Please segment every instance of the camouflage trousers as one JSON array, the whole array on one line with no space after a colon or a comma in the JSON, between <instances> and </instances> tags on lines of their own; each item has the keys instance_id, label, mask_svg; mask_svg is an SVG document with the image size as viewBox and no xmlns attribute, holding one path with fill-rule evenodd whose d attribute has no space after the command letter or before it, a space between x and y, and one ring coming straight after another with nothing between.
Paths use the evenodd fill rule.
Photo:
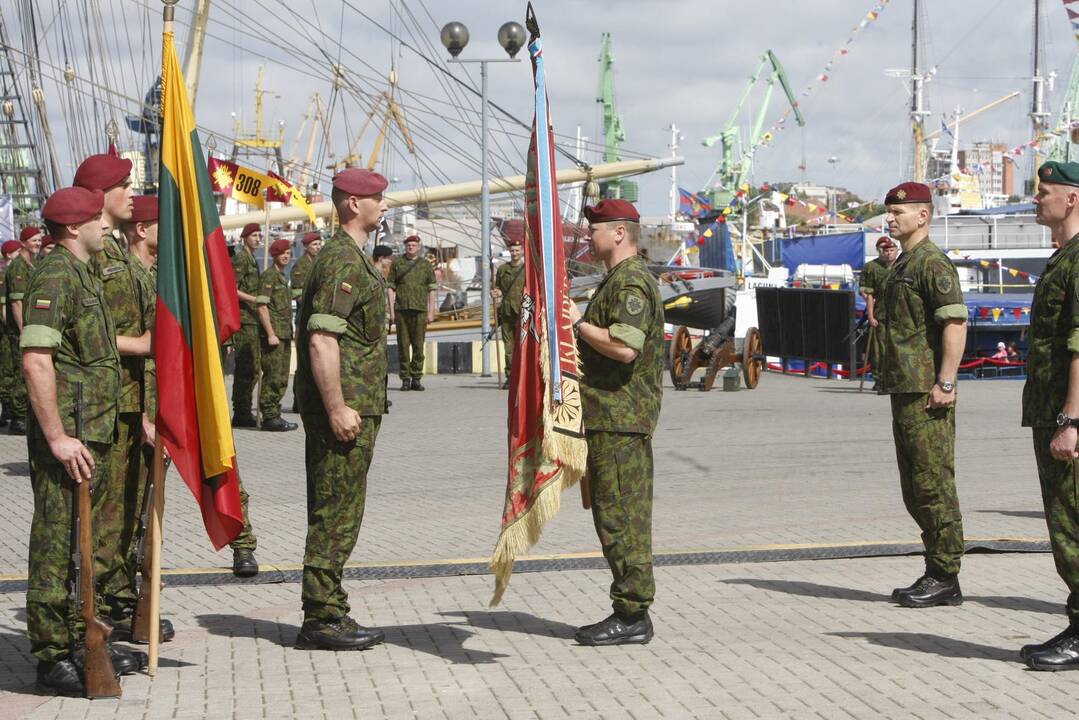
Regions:
<instances>
[{"instance_id":1,"label":"camouflage trousers","mask_svg":"<svg viewBox=\"0 0 1079 720\"><path fill-rule=\"evenodd\" d=\"M613 574L610 594L614 611L624 617L633 617L647 611L654 599L655 589L652 548L653 466L651 436L639 434L600 432L587 433L588 456L587 467L594 524L606 559Z\"/></svg>"},{"instance_id":2,"label":"camouflage trousers","mask_svg":"<svg viewBox=\"0 0 1079 720\"><path fill-rule=\"evenodd\" d=\"M519 325L519 315L504 315L500 312L498 318L501 337L505 350L505 374L508 379L512 370L513 358Z\"/></svg>"},{"instance_id":3,"label":"camouflage trousers","mask_svg":"<svg viewBox=\"0 0 1079 720\"><path fill-rule=\"evenodd\" d=\"M397 341L399 361L399 377L403 380L423 377L425 356L424 351L426 324L426 311L407 310L398 308L395 311L395 322L397 330Z\"/></svg>"},{"instance_id":4,"label":"camouflage trousers","mask_svg":"<svg viewBox=\"0 0 1079 720\"><path fill-rule=\"evenodd\" d=\"M12 409L14 375L15 369L12 364L13 359L10 349L10 335L4 327L0 326L0 406L2 408L5 419Z\"/></svg>"},{"instance_id":5,"label":"camouflage trousers","mask_svg":"<svg viewBox=\"0 0 1079 720\"><path fill-rule=\"evenodd\" d=\"M7 364L11 368L10 413L11 417L16 419L25 420L27 416L28 406L27 392L22 371L22 355L19 346L19 339L14 330L9 330L7 336L7 347L5 348L7 356Z\"/></svg>"},{"instance_id":6,"label":"camouflage trousers","mask_svg":"<svg viewBox=\"0 0 1079 720\"><path fill-rule=\"evenodd\" d=\"M350 610L347 593L342 586L343 569L356 544L364 512L368 472L382 417L363 417L359 437L352 442L344 443L335 439L324 416L305 415L303 419L306 438L305 459L307 482L307 508L308 524L302 584L302 602L305 619L334 619L347 615Z\"/></svg>"},{"instance_id":7,"label":"camouflage trousers","mask_svg":"<svg viewBox=\"0 0 1079 720\"><path fill-rule=\"evenodd\" d=\"M884 328L882 324L876 328L872 328L867 338L866 359L871 367L874 377L879 379L881 370L880 365L883 358L883 350Z\"/></svg>"},{"instance_id":8,"label":"camouflage trousers","mask_svg":"<svg viewBox=\"0 0 1079 720\"><path fill-rule=\"evenodd\" d=\"M270 347L263 338L260 351L261 359L262 376L259 395L259 408L262 421L278 418L281 414L281 402L288 385L291 356L291 340L282 339L277 347Z\"/></svg>"},{"instance_id":9,"label":"camouflage trousers","mask_svg":"<svg viewBox=\"0 0 1079 720\"><path fill-rule=\"evenodd\" d=\"M238 475L237 475L243 520L243 527L240 533L228 546L233 550L249 550L253 552L257 549L257 538L254 534L249 514L249 496L244 487Z\"/></svg>"},{"instance_id":10,"label":"camouflage trousers","mask_svg":"<svg viewBox=\"0 0 1079 720\"><path fill-rule=\"evenodd\" d=\"M141 413L118 413L116 438L103 465L99 467L97 492L100 496L101 509L95 516L95 525L98 537L95 553L95 577L99 594L108 608L113 611L134 604L137 597L135 579L137 569L134 562L135 544L145 488L146 468L142 440Z\"/></svg>"},{"instance_id":11,"label":"camouflage trousers","mask_svg":"<svg viewBox=\"0 0 1079 720\"><path fill-rule=\"evenodd\" d=\"M73 541L74 483L62 465L55 460L46 442L35 433L28 436L28 451L30 463L30 478L34 499L34 511L30 530L26 606L27 629L32 653L39 661L53 662L66 658L81 641L83 626L70 595L73 572L71 558L75 545ZM100 470L107 462L109 448L107 444L87 443L98 468L93 486L92 503L95 537L98 532L97 518L105 493L100 491L103 481ZM98 615L106 615L102 608L98 607Z\"/></svg>"},{"instance_id":12,"label":"camouflage trousers","mask_svg":"<svg viewBox=\"0 0 1079 720\"><path fill-rule=\"evenodd\" d=\"M964 547L963 527L954 475L955 406L926 410L928 394L924 393L891 394L894 439L903 499L908 512L919 526L925 551L926 574L941 578L959 573Z\"/></svg>"},{"instance_id":13,"label":"camouflage trousers","mask_svg":"<svg viewBox=\"0 0 1079 720\"><path fill-rule=\"evenodd\" d=\"M260 340L258 326L244 324L232 337L235 361L232 396L233 412L235 416L249 415L252 411L252 400L260 366Z\"/></svg>"},{"instance_id":14,"label":"camouflage trousers","mask_svg":"<svg viewBox=\"0 0 1079 720\"><path fill-rule=\"evenodd\" d=\"M1037 428L1033 429L1034 450L1038 471L1047 526L1057 571L1069 590L1066 608L1071 625L1079 625L1079 476L1079 461L1058 461L1052 457L1049 447L1056 428Z\"/></svg>"}]
</instances>

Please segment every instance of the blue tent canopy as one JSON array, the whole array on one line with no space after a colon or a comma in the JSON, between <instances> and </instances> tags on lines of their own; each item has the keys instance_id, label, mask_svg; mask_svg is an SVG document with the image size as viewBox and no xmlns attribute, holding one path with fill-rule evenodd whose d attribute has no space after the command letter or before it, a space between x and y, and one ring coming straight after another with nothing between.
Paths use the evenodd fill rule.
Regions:
<instances>
[{"instance_id":1,"label":"blue tent canopy","mask_svg":"<svg viewBox=\"0 0 1079 720\"><path fill-rule=\"evenodd\" d=\"M780 241L782 265L792 272L801 264L838 265L846 264L857 270L863 267L865 256L865 231L825 235L798 236Z\"/></svg>"}]
</instances>

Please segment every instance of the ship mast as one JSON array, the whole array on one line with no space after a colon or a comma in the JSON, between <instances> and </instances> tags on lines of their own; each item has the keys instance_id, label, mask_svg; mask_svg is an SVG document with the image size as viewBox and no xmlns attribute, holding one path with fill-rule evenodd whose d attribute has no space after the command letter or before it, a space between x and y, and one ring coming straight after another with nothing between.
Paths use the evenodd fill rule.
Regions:
<instances>
[{"instance_id":1,"label":"ship mast","mask_svg":"<svg viewBox=\"0 0 1079 720\"><path fill-rule=\"evenodd\" d=\"M911 93L911 118L914 147L914 179L918 182L924 182L925 178L926 164L924 140L925 132L924 125L925 119L929 114L924 102L924 85L925 79L921 73L920 57L921 53L919 28L921 11L920 0L914 0L913 5L912 38Z\"/></svg>"},{"instance_id":2,"label":"ship mast","mask_svg":"<svg viewBox=\"0 0 1079 720\"><path fill-rule=\"evenodd\" d=\"M1043 74L1043 51L1040 31L1041 21L1041 0L1034 0L1033 57L1032 90L1032 102L1030 116L1032 127L1032 135L1035 141L1032 170L1033 182L1032 192L1036 189L1037 177L1037 171L1041 161L1040 143L1048 126L1048 120L1049 114L1046 109L1045 100L1045 87L1047 79Z\"/></svg>"}]
</instances>

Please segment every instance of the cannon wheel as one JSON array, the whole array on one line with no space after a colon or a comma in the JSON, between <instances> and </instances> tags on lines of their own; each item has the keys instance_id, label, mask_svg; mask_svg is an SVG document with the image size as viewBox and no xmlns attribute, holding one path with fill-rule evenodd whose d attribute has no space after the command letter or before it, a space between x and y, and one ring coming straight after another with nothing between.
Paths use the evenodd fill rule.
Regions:
<instances>
[{"instance_id":1,"label":"cannon wheel","mask_svg":"<svg viewBox=\"0 0 1079 720\"><path fill-rule=\"evenodd\" d=\"M728 338L713 354L708 366L708 368L702 380L701 391L711 391L718 373L722 368L727 367L733 363L736 357L735 352L735 347L733 338Z\"/></svg>"},{"instance_id":2,"label":"cannon wheel","mask_svg":"<svg viewBox=\"0 0 1079 720\"><path fill-rule=\"evenodd\" d=\"M688 384L683 377L686 368L692 356L693 344L688 328L684 326L678 326L672 336L670 352L670 375L675 388L681 390L685 390Z\"/></svg>"},{"instance_id":3,"label":"cannon wheel","mask_svg":"<svg viewBox=\"0 0 1079 720\"><path fill-rule=\"evenodd\" d=\"M765 358L763 354L763 348L759 330L755 327L750 327L747 331L743 346L742 367L745 384L748 389L754 389L758 384L761 375L764 369Z\"/></svg>"}]
</instances>

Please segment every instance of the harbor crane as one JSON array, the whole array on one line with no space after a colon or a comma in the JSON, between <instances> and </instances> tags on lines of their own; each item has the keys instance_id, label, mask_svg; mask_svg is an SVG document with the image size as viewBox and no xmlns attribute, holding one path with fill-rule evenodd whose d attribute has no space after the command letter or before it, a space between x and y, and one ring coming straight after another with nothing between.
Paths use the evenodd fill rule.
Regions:
<instances>
[{"instance_id":1,"label":"harbor crane","mask_svg":"<svg viewBox=\"0 0 1079 720\"><path fill-rule=\"evenodd\" d=\"M775 84L778 80L792 109L798 125L804 127L805 121L781 63L772 50L767 50L760 58L758 65L723 130L716 134L703 140L702 144L708 148L719 142L721 147L721 161L707 183L703 194L711 201L714 207L726 206L750 175L755 150L761 139L762 130ZM748 137L743 145L741 127L737 124L740 114L763 72L770 66L766 81L767 86Z\"/></svg>"}]
</instances>

